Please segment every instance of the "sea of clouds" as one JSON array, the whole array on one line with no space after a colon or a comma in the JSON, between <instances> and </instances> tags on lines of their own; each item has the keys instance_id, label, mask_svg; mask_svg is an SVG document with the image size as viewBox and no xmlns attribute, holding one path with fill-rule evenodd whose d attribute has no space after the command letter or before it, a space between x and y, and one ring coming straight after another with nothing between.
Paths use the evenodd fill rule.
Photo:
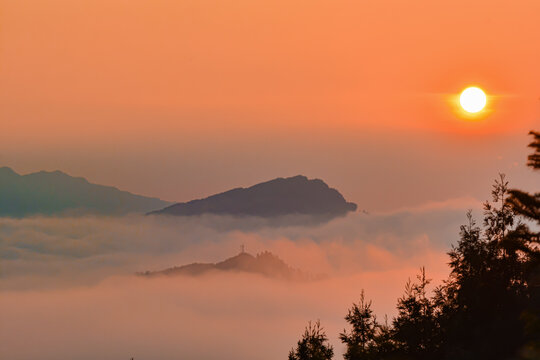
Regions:
<instances>
[{"instance_id":1,"label":"sea of clouds","mask_svg":"<svg viewBox=\"0 0 540 360\"><path fill-rule=\"evenodd\" d=\"M477 217L481 216L480 203L472 199L459 199L381 214L356 213L321 224L300 225L303 219L288 217L277 220L212 216L190 217L127 216L123 217L37 217L18 219L0 218L0 357L8 359L196 359L273 359L286 358L288 351L296 343L308 321L320 319L339 355L344 349L337 336L347 325L343 319L347 310L364 289L380 319L395 316L395 304L408 278L414 278L421 266L425 266L428 275L436 286L448 275L447 252L458 239L459 225L465 222L465 211L472 207ZM148 279L134 276L134 272L160 269L192 262L216 262L237 254L242 244L253 254L267 250L277 255L291 266L313 274L325 274L324 278L316 281L298 282L272 279L253 274L231 273L212 274L200 277L179 277Z\"/></svg>"}]
</instances>

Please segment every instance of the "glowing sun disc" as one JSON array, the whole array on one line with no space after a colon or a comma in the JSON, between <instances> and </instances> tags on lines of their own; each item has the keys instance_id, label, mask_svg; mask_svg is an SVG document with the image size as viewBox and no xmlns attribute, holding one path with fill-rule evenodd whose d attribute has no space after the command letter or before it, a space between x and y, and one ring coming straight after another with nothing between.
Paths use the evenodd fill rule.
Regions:
<instances>
[{"instance_id":1,"label":"glowing sun disc","mask_svg":"<svg viewBox=\"0 0 540 360\"><path fill-rule=\"evenodd\" d=\"M487 98L483 90L477 87L468 87L461 93L459 101L462 108L466 111L470 113L476 113L482 110L485 106L487 102Z\"/></svg>"}]
</instances>

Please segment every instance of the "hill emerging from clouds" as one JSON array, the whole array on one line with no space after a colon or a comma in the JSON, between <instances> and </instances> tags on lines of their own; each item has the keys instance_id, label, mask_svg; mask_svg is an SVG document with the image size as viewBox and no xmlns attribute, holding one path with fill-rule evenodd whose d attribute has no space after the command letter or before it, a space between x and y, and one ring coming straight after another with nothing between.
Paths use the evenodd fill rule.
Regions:
<instances>
[{"instance_id":1,"label":"hill emerging from clouds","mask_svg":"<svg viewBox=\"0 0 540 360\"><path fill-rule=\"evenodd\" d=\"M17 217L36 215L81 214L120 215L131 213L144 213L161 208L171 203L155 198L146 197L119 190L114 187L93 184L80 177L73 177L60 171L47 172L42 171L21 176L8 167L0 167L0 216Z\"/></svg>"},{"instance_id":2,"label":"hill emerging from clouds","mask_svg":"<svg viewBox=\"0 0 540 360\"><path fill-rule=\"evenodd\" d=\"M217 263L194 263L182 266L174 267L159 271L148 271L136 274L144 277L169 276L199 276L204 274L230 272L250 273L262 275L268 277L286 280L315 280L322 276L313 276L291 267L278 257L272 253L267 251L260 253L255 256L243 251L237 255Z\"/></svg>"},{"instance_id":3,"label":"hill emerging from clouds","mask_svg":"<svg viewBox=\"0 0 540 360\"><path fill-rule=\"evenodd\" d=\"M356 204L346 201L342 195L335 189L331 188L323 181L319 179L309 179L304 176L299 175L294 177L284 178L279 178L265 182L246 188L237 188L202 199L172 205L161 210L152 212L149 214L161 215L192 216L206 214L266 217L272 217L290 215L312 215L326 217L342 216L357 209Z\"/></svg>"}]
</instances>

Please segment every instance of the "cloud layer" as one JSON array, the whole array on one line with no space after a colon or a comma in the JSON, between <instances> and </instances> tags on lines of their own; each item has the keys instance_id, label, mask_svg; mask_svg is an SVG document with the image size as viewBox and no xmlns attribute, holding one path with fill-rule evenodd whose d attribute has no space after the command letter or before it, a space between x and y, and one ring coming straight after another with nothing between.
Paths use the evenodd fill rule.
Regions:
<instances>
[{"instance_id":1,"label":"cloud layer","mask_svg":"<svg viewBox=\"0 0 540 360\"><path fill-rule=\"evenodd\" d=\"M120 358L161 359L190 358L205 359L284 358L297 340L308 320L320 318L339 354L342 349L337 337L345 325L343 318L347 309L358 297L362 288L374 302L374 309L379 316L394 314L395 301L401 294L407 278L415 276L420 266L426 266L429 276L438 282L447 275L446 252L457 237L458 227L464 218L464 208L475 207L478 203L461 200L391 213L369 215L357 213L319 226L307 227L297 225L297 219L282 219L282 227L271 226L263 219L215 217L186 218L134 217L109 218L105 217L0 219L0 310L0 356L12 359L40 358L45 359L115 359ZM322 280L309 282L287 282L246 274L215 274L197 278L142 279L132 276L135 271L155 270L191 262L214 262L236 254L244 243L248 252L272 251L292 266L312 273L328 275Z\"/></svg>"}]
</instances>

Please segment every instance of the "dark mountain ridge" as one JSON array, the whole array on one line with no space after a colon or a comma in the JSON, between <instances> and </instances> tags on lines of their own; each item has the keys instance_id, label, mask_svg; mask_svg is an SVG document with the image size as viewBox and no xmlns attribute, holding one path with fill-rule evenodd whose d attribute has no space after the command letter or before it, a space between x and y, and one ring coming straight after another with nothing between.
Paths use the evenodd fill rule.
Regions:
<instances>
[{"instance_id":1,"label":"dark mountain ridge","mask_svg":"<svg viewBox=\"0 0 540 360\"><path fill-rule=\"evenodd\" d=\"M171 203L162 200L133 194L126 191L122 191L114 187L93 184L81 177L73 177L60 171L42 171L25 175L19 175L9 167L0 167L0 216L19 217L32 215L80 214L118 215L130 213L145 213L152 210L161 208Z\"/></svg>"},{"instance_id":2,"label":"dark mountain ridge","mask_svg":"<svg viewBox=\"0 0 540 360\"><path fill-rule=\"evenodd\" d=\"M320 278L320 276L313 276L291 267L278 257L272 253L267 251L260 253L255 256L243 251L237 255L217 263L195 263L174 267L159 271L149 271L137 273L137 275L146 277L169 276L199 276L204 274L226 272L235 272L259 274L268 277L290 280L312 280Z\"/></svg>"},{"instance_id":3,"label":"dark mountain ridge","mask_svg":"<svg viewBox=\"0 0 540 360\"><path fill-rule=\"evenodd\" d=\"M271 217L295 214L327 216L340 216L357 209L356 204L346 201L342 195L335 189L331 188L323 181L319 179L310 179L301 175L287 178L279 178L265 182L246 188L237 188L202 199L172 205L161 210L151 212L150 214L163 215L190 216L208 214Z\"/></svg>"}]
</instances>

